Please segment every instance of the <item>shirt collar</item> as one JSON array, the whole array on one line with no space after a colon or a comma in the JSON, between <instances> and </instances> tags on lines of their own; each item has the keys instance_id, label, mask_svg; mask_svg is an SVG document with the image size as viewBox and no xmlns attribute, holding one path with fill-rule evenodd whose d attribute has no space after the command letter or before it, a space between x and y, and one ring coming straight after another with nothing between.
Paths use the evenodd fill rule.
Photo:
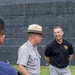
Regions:
<instances>
[{"instance_id":1,"label":"shirt collar","mask_svg":"<svg viewBox=\"0 0 75 75\"><path fill-rule=\"evenodd\" d=\"M38 48L36 47L37 46L33 47L30 41L28 40L27 42L31 48L32 49L34 50Z\"/></svg>"},{"instance_id":2,"label":"shirt collar","mask_svg":"<svg viewBox=\"0 0 75 75\"><path fill-rule=\"evenodd\" d=\"M54 40L56 44L60 44L55 40L57 39ZM64 38L62 42L61 44L65 43L64 42Z\"/></svg>"}]
</instances>

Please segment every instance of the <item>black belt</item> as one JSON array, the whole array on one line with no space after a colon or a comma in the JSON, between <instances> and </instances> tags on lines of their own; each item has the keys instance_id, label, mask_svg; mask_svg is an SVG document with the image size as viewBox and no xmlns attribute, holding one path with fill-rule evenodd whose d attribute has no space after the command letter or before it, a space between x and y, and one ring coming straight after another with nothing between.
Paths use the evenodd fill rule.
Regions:
<instances>
[{"instance_id":1,"label":"black belt","mask_svg":"<svg viewBox=\"0 0 75 75\"><path fill-rule=\"evenodd\" d=\"M56 66L56 67L61 69L65 68L65 66Z\"/></svg>"}]
</instances>

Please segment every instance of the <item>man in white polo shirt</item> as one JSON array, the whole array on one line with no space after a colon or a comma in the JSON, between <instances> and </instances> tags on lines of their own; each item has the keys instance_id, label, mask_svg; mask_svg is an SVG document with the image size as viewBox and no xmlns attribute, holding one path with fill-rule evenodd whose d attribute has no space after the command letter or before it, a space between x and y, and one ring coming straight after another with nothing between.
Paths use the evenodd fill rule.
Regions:
<instances>
[{"instance_id":1,"label":"man in white polo shirt","mask_svg":"<svg viewBox=\"0 0 75 75\"><path fill-rule=\"evenodd\" d=\"M43 35L42 28L40 25L36 24L31 24L33 25L29 25L28 30L26 32L28 33L29 37L28 36L28 41L26 42L19 48L18 53L18 58L17 62L18 66L18 70L21 75L40 75L40 57L41 57L38 52L37 49L36 45L40 43L42 39L42 33Z\"/></svg>"}]
</instances>

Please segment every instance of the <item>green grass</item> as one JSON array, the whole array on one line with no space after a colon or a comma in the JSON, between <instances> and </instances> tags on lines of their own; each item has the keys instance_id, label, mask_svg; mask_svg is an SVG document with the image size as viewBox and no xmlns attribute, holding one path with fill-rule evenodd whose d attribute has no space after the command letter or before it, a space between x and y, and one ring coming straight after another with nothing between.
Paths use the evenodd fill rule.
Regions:
<instances>
[{"instance_id":1,"label":"green grass","mask_svg":"<svg viewBox=\"0 0 75 75\"><path fill-rule=\"evenodd\" d=\"M49 75L49 67L47 66L41 66L41 71L40 75ZM72 75L75 75L75 66L69 66L71 71ZM17 70L17 66L15 65L12 66Z\"/></svg>"},{"instance_id":2,"label":"green grass","mask_svg":"<svg viewBox=\"0 0 75 75\"><path fill-rule=\"evenodd\" d=\"M72 75L75 75L75 66L70 66L70 68Z\"/></svg>"}]
</instances>

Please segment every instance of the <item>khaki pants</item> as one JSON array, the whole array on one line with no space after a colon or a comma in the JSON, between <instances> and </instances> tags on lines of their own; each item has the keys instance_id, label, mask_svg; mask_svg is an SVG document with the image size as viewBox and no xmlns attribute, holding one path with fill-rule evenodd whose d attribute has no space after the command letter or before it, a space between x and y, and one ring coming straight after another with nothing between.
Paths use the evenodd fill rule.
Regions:
<instances>
[{"instance_id":1,"label":"khaki pants","mask_svg":"<svg viewBox=\"0 0 75 75\"><path fill-rule=\"evenodd\" d=\"M50 69L49 72L50 70L50 75L71 75L71 73L69 67L68 67L61 69L54 66L50 65Z\"/></svg>"}]
</instances>

